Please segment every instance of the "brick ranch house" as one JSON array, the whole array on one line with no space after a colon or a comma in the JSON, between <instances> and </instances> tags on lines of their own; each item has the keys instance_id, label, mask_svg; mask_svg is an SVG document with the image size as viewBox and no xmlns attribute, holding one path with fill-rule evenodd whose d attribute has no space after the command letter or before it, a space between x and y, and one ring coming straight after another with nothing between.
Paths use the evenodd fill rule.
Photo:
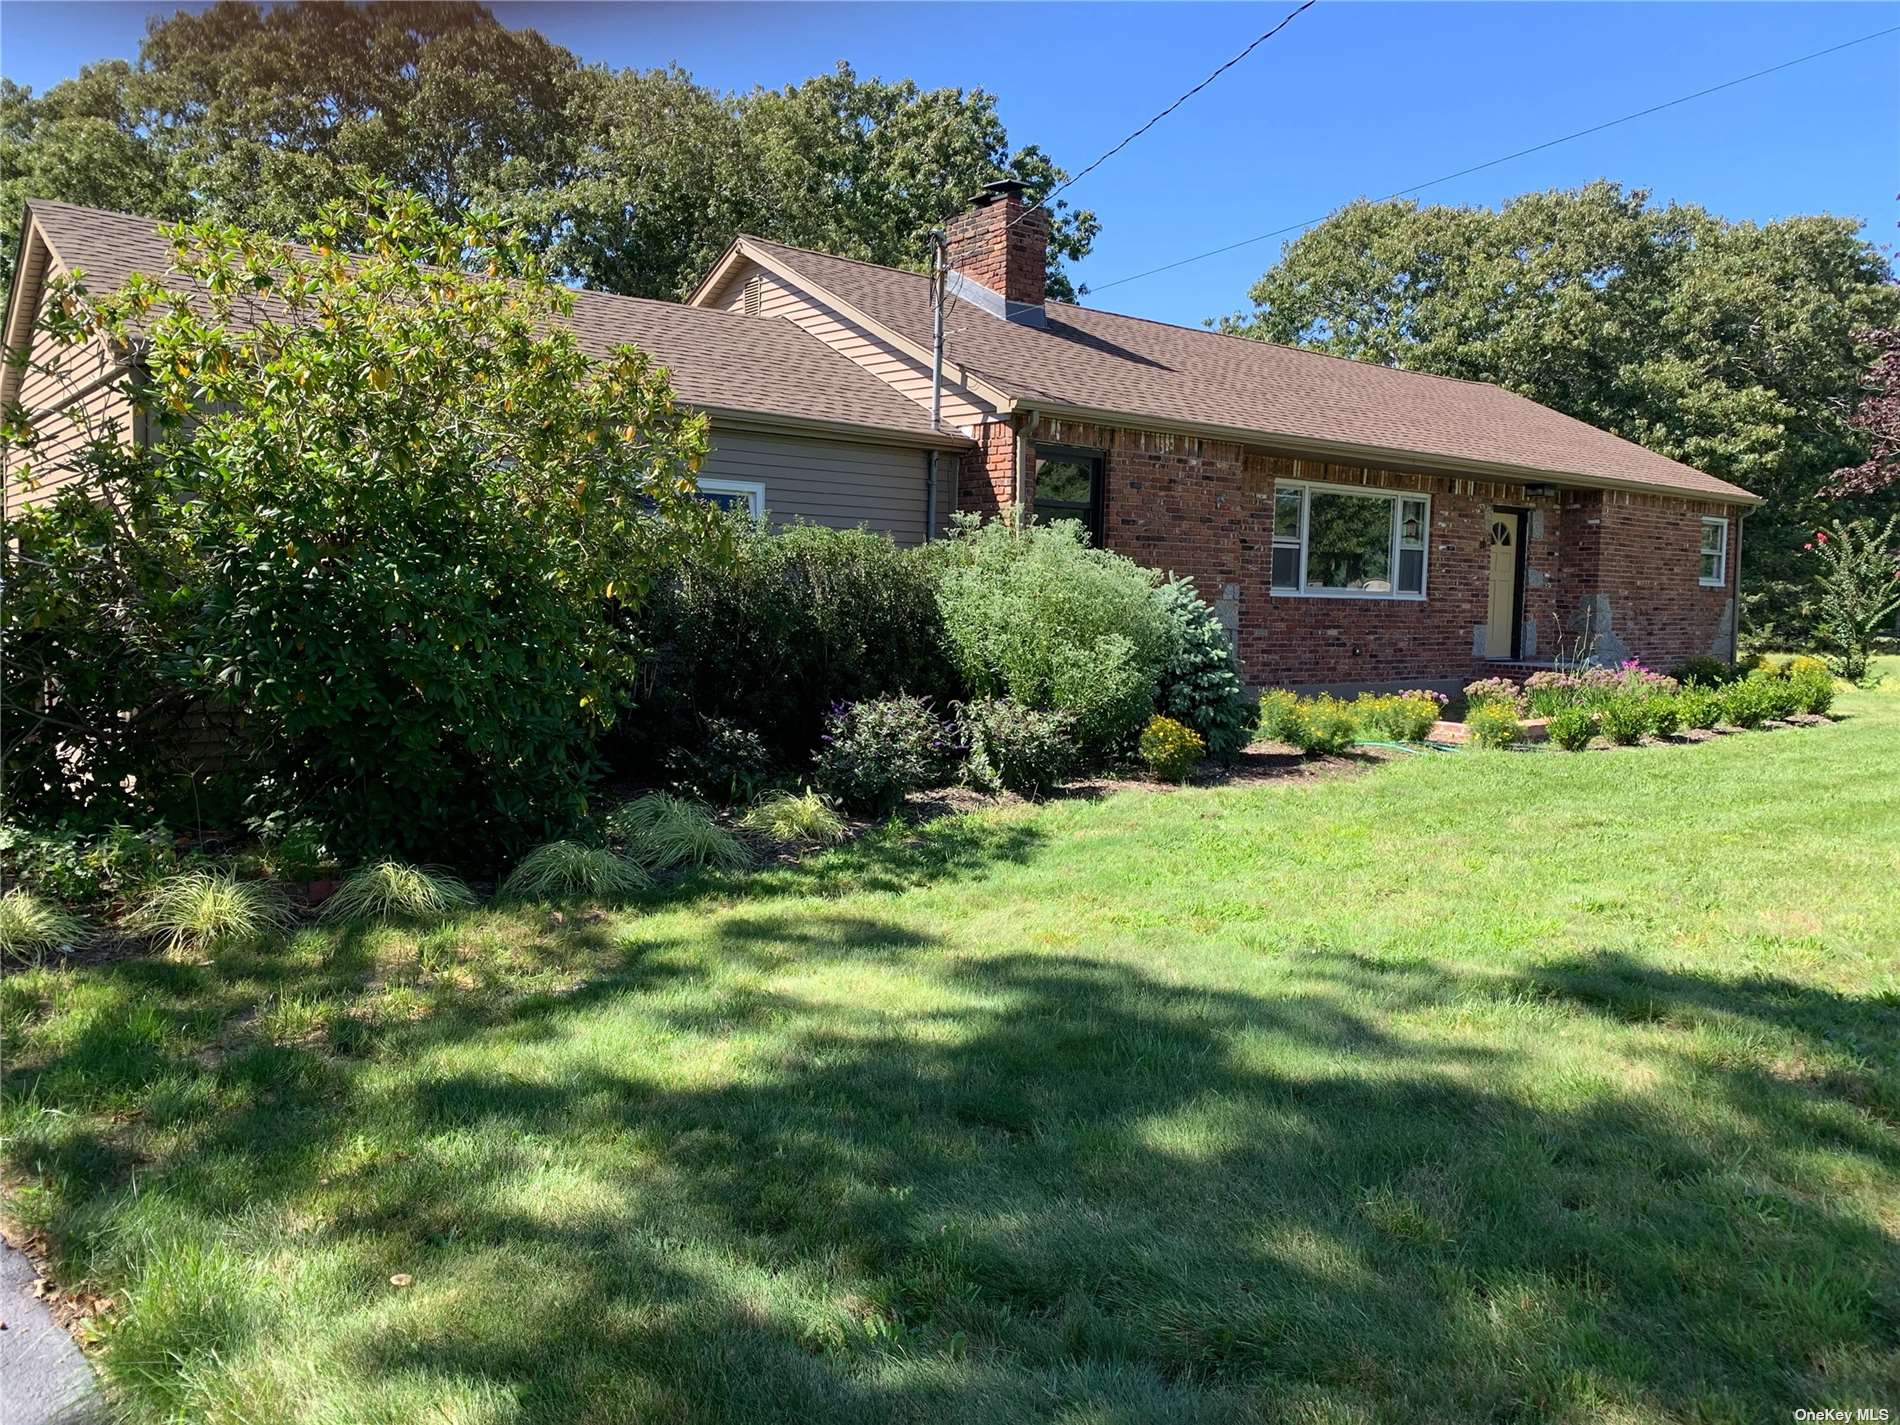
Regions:
<instances>
[{"instance_id":1,"label":"brick ranch house","mask_svg":"<svg viewBox=\"0 0 1900 1425\"><path fill-rule=\"evenodd\" d=\"M927 276L740 236L683 305L581 292L573 324L590 350L632 341L669 366L680 399L710 413L713 447L700 479L707 497L782 519L883 528L905 544L932 537L954 509L994 514L1016 504L1044 519L1078 519L1100 545L1194 580L1233 635L1248 681L1257 685L1373 687L1462 681L1543 664L1589 637L1599 659L1634 657L1665 667L1690 655L1734 655L1742 516L1759 500L1742 489L1494 386L1413 373L1045 300L1047 214L1026 208L1019 186L999 182L949 224L949 306L940 431L929 423L932 311ZM5 324L9 352L28 347L46 273L79 268L100 289L140 269L162 276L169 251L150 220L37 201L30 205ZM0 397L51 410L61 401L123 401L109 416L134 440L144 435L124 393L35 391L31 374L9 364Z\"/></svg>"}]
</instances>

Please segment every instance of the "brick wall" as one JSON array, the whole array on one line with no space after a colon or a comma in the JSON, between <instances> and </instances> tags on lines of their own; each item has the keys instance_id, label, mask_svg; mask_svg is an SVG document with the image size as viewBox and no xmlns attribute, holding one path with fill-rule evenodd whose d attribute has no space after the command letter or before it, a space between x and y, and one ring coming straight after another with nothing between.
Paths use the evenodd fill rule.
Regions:
<instances>
[{"instance_id":1,"label":"brick wall","mask_svg":"<svg viewBox=\"0 0 1900 1425\"><path fill-rule=\"evenodd\" d=\"M1010 422L998 420L984 423L975 429L978 450L965 453L960 460L956 505L959 512L975 512L987 518L997 516L1012 503L1027 503L1027 494L1019 496L1016 486L1016 429Z\"/></svg>"},{"instance_id":2,"label":"brick wall","mask_svg":"<svg viewBox=\"0 0 1900 1425\"><path fill-rule=\"evenodd\" d=\"M1493 506L1524 508L1527 544L1523 658L1542 662L1593 625L1615 656L1637 656L1664 667L1691 653L1725 652L1734 578L1734 528L1727 589L1704 589L1696 582L1701 514L1721 511L1676 500L1589 492L1530 494L1524 485L1297 458L1198 437L1047 420L1033 431L1037 440L1104 451L1105 543L1138 562L1190 577L1234 633L1248 682L1265 685L1461 682L1500 668L1482 657L1489 596L1489 531ZM1273 488L1277 478L1426 494L1431 502L1425 601L1291 597L1270 591Z\"/></svg>"},{"instance_id":3,"label":"brick wall","mask_svg":"<svg viewBox=\"0 0 1900 1425\"><path fill-rule=\"evenodd\" d=\"M984 200L952 217L945 225L947 265L1013 302L1039 307L1045 302L1047 252L1051 223L1046 208L1028 210L1019 191Z\"/></svg>"}]
</instances>

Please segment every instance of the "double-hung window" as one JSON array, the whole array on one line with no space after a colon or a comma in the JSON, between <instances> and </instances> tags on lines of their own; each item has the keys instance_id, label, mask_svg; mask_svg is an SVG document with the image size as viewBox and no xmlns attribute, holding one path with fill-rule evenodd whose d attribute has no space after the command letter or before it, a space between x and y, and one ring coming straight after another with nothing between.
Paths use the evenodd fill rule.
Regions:
<instances>
[{"instance_id":1,"label":"double-hung window","mask_svg":"<svg viewBox=\"0 0 1900 1425\"><path fill-rule=\"evenodd\" d=\"M1271 583L1274 594L1340 597L1416 599L1424 597L1430 520L1428 496L1276 481L1275 490Z\"/></svg>"},{"instance_id":2,"label":"double-hung window","mask_svg":"<svg viewBox=\"0 0 1900 1425\"><path fill-rule=\"evenodd\" d=\"M1728 522L1725 518L1704 517L1701 522L1699 583L1704 586L1723 586L1726 582Z\"/></svg>"},{"instance_id":3,"label":"double-hung window","mask_svg":"<svg viewBox=\"0 0 1900 1425\"><path fill-rule=\"evenodd\" d=\"M764 483L758 482L712 478L700 478L696 491L698 498L727 511L742 511L757 519L764 513Z\"/></svg>"}]
</instances>

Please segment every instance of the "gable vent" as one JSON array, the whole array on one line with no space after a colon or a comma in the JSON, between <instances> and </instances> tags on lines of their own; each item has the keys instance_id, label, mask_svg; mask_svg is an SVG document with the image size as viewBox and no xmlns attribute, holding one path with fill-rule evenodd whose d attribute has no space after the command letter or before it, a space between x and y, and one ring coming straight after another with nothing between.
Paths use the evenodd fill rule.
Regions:
<instances>
[{"instance_id":1,"label":"gable vent","mask_svg":"<svg viewBox=\"0 0 1900 1425\"><path fill-rule=\"evenodd\" d=\"M746 281L743 291L743 313L748 316L757 316L761 314L763 281L761 276L755 274Z\"/></svg>"}]
</instances>

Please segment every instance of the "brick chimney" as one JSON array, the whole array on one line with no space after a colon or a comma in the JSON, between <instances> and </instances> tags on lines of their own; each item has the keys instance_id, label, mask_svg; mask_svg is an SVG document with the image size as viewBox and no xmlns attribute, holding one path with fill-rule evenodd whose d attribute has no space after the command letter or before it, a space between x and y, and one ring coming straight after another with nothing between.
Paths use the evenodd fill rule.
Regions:
<instances>
[{"instance_id":1,"label":"brick chimney","mask_svg":"<svg viewBox=\"0 0 1900 1425\"><path fill-rule=\"evenodd\" d=\"M1024 185L1011 179L986 183L970 207L946 223L947 259L955 294L1009 320L1041 325L1045 320L1046 265L1050 228L1048 210L1038 207L1025 217ZM982 291L972 292L970 284L979 284Z\"/></svg>"}]
</instances>

